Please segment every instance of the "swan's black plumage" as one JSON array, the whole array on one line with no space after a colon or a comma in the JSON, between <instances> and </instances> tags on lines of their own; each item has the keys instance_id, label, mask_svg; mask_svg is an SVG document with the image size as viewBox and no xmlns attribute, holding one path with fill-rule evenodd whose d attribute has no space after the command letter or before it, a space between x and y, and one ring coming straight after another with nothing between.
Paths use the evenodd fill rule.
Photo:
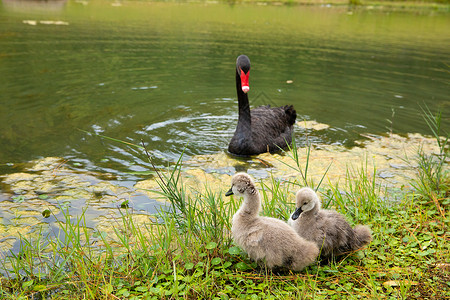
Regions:
<instances>
[{"instance_id":1,"label":"swan's black plumage","mask_svg":"<svg viewBox=\"0 0 450 300\"><path fill-rule=\"evenodd\" d=\"M243 92L241 75L243 71L248 78L250 67L250 61L248 57L244 55L240 55L237 59L236 66L236 82L239 110L239 116L236 130L229 144L228 151L234 154L244 156L254 155L267 152L275 152L285 148L292 143L293 125L296 119L296 112L292 105L273 108L269 105L260 107L250 110L247 92Z\"/></svg>"}]
</instances>

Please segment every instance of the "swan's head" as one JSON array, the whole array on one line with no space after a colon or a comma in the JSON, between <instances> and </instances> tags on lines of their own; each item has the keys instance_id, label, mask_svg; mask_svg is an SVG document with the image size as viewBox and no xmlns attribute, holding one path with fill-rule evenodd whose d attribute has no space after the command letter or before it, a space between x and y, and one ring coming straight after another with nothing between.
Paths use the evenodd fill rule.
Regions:
<instances>
[{"instance_id":1,"label":"swan's head","mask_svg":"<svg viewBox=\"0 0 450 300\"><path fill-rule=\"evenodd\" d=\"M296 197L296 208L295 212L291 215L292 220L296 220L300 215L302 212L306 212L312 210L313 208L320 209L320 201L316 193L312 189L308 187L304 187L297 192Z\"/></svg>"},{"instance_id":2,"label":"swan's head","mask_svg":"<svg viewBox=\"0 0 450 300\"><path fill-rule=\"evenodd\" d=\"M240 77L241 81L241 88L244 93L247 93L249 90L249 78L250 66L250 62L249 58L245 55L241 55L237 58L236 65L236 69L237 73Z\"/></svg>"},{"instance_id":3,"label":"swan's head","mask_svg":"<svg viewBox=\"0 0 450 300\"><path fill-rule=\"evenodd\" d=\"M244 173L236 173L232 178L232 184L230 190L224 195L228 196L233 195L233 194L237 196L244 196L244 194L252 195L256 193L256 188L254 183L252 179L248 174Z\"/></svg>"}]
</instances>

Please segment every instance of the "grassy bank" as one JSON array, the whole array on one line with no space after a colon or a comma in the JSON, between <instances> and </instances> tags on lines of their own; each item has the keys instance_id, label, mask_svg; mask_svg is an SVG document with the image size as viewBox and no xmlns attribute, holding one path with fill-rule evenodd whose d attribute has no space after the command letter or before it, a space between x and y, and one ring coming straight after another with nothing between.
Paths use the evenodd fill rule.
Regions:
<instances>
[{"instance_id":1,"label":"grassy bank","mask_svg":"<svg viewBox=\"0 0 450 300\"><path fill-rule=\"evenodd\" d=\"M439 154L424 153L420 148L414 157L405 157L405 162L417 166L417 175L411 182L415 189L386 189L375 181L376 170L362 162L360 168L348 168L345 178L336 183L317 180L313 183L308 174L308 164L301 164L295 147L286 154L292 158L289 166L298 172L297 178L286 180L271 178L258 183L263 200L263 214L286 220L293 209L293 193L301 186L308 185L319 189L324 207L333 208L344 214L352 224L367 224L372 228L374 240L367 248L327 264L316 264L299 273L274 273L248 260L247 255L234 245L230 236L231 218L240 205L241 199L225 198L223 192L210 185L196 191L185 185L181 170L181 160L166 171L158 171L159 191L172 207L167 211L161 211L155 220L139 221L123 203L121 208L122 217L114 221L114 232L110 234L87 227L84 215L71 216L67 213L58 222L59 231L33 239L23 236L19 253L2 258L0 268L2 272L0 294L1 299L109 299L244 298L257 299L261 298L374 299L444 299L450 297L449 255L450 245L449 188L447 139L441 139L440 115L425 114L439 147Z\"/></svg>"}]
</instances>

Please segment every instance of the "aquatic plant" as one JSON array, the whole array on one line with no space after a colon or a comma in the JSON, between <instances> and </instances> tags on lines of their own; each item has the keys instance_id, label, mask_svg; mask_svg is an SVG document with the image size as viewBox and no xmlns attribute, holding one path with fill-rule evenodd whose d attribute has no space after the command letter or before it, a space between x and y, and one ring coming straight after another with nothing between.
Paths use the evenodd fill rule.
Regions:
<instances>
[{"instance_id":1,"label":"aquatic plant","mask_svg":"<svg viewBox=\"0 0 450 300\"><path fill-rule=\"evenodd\" d=\"M448 163L449 153L449 149L448 145L449 135L442 126L442 112L440 111L433 114L425 103L425 108L421 107L421 113L429 128L438 146L439 153L426 153L423 149L421 145L419 145L414 159L409 158L408 153L405 154L405 161L411 164L417 164L418 168L418 176L413 179L411 183L417 192L435 203L438 208L440 208L439 199L443 199L448 198L450 185L449 170L445 167Z\"/></svg>"}]
</instances>

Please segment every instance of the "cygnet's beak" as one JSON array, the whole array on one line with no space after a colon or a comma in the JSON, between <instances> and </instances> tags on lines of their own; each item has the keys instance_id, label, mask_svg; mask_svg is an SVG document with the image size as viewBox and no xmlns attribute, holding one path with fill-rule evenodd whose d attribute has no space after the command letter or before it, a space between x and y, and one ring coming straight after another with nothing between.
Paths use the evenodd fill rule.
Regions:
<instances>
[{"instance_id":1,"label":"cygnet's beak","mask_svg":"<svg viewBox=\"0 0 450 300\"><path fill-rule=\"evenodd\" d=\"M293 213L291 217L293 219L291 220L296 220L300 215L302 212L302 211L301 207L300 207L296 209L294 213Z\"/></svg>"},{"instance_id":2,"label":"cygnet's beak","mask_svg":"<svg viewBox=\"0 0 450 300\"><path fill-rule=\"evenodd\" d=\"M226 193L225 196L228 196L233 195L233 192L231 187Z\"/></svg>"}]
</instances>

